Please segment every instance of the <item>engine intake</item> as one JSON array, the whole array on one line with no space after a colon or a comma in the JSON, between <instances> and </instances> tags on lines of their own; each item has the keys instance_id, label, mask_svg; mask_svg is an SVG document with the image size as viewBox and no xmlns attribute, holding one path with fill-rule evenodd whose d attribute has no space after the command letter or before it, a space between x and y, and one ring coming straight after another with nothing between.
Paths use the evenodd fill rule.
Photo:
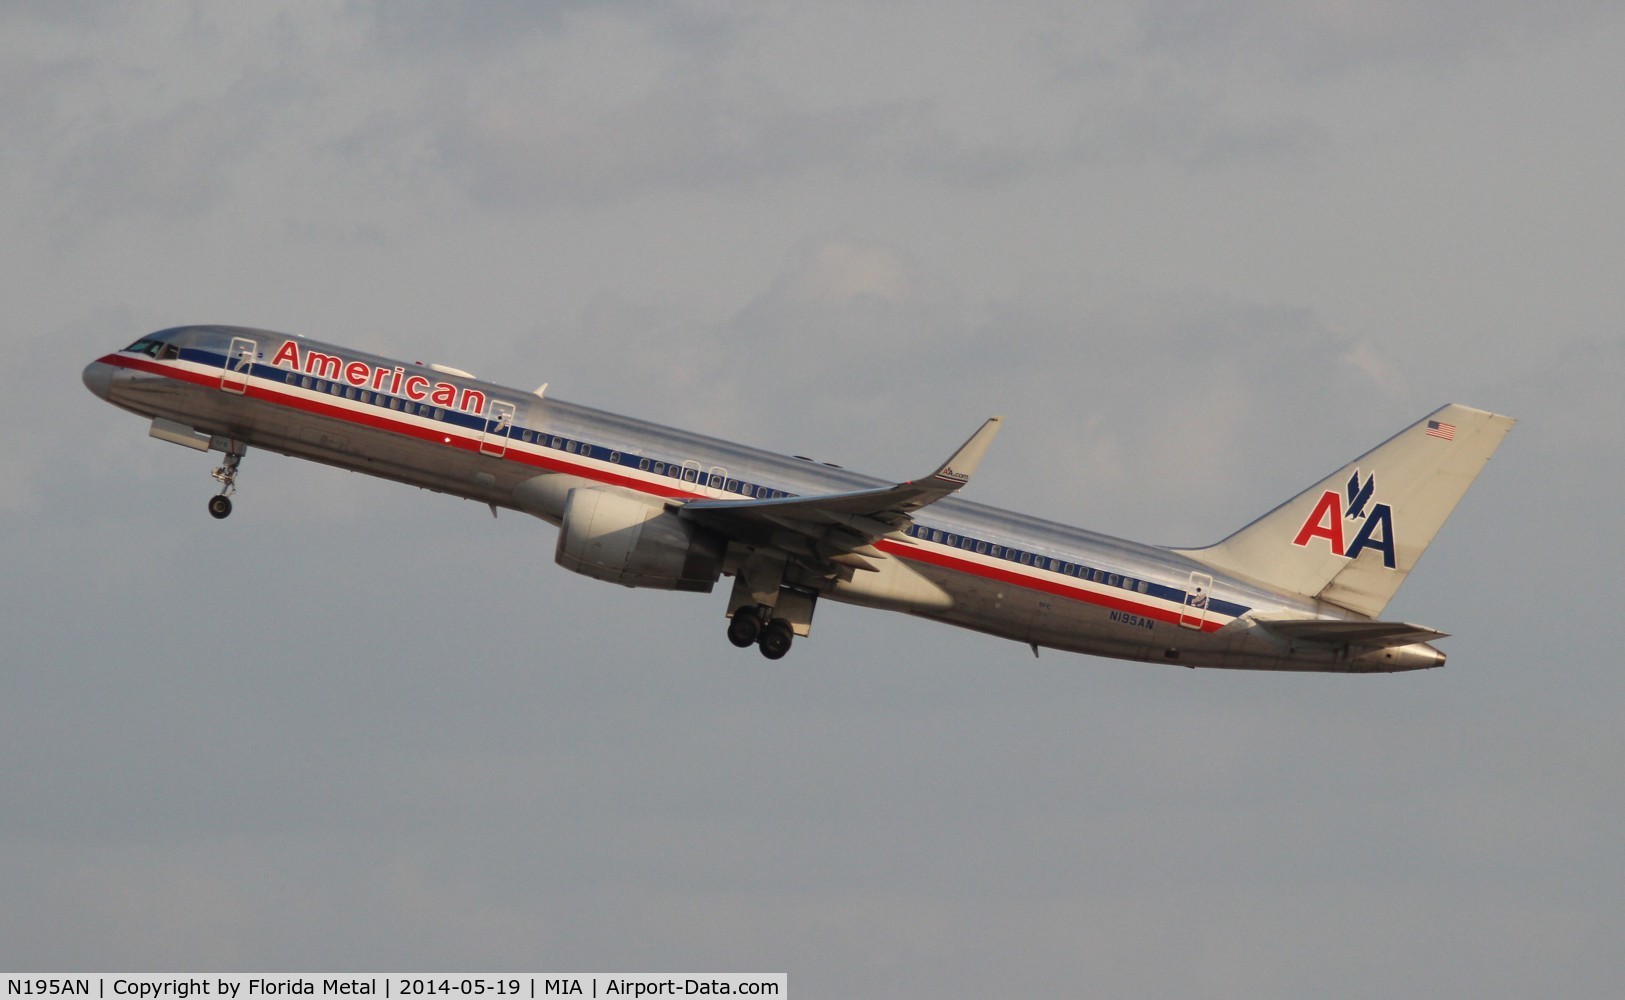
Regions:
<instances>
[{"instance_id":1,"label":"engine intake","mask_svg":"<svg viewBox=\"0 0 1625 1000\"><path fill-rule=\"evenodd\" d=\"M710 593L721 574L725 544L722 538L665 510L662 505L633 496L594 488L576 488L567 492L555 558L558 564L574 572L625 586Z\"/></svg>"}]
</instances>

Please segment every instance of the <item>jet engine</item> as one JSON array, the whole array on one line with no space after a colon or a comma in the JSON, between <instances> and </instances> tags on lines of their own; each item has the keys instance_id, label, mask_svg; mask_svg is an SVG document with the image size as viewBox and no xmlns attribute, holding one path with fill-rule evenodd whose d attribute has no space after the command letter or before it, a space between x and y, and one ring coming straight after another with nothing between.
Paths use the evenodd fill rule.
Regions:
<instances>
[{"instance_id":1,"label":"jet engine","mask_svg":"<svg viewBox=\"0 0 1625 1000\"><path fill-rule=\"evenodd\" d=\"M723 539L665 509L663 505L634 496L593 488L576 488L567 492L555 557L562 567L594 578L633 587L710 592L720 576L726 546Z\"/></svg>"}]
</instances>

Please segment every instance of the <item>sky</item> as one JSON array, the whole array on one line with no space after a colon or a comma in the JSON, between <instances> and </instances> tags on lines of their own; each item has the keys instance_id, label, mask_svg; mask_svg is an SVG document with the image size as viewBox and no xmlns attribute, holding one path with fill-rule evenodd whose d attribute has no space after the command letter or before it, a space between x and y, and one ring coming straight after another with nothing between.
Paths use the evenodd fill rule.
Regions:
<instances>
[{"instance_id":1,"label":"sky","mask_svg":"<svg viewBox=\"0 0 1625 1000\"><path fill-rule=\"evenodd\" d=\"M787 971L794 996L1149 995L1226 998L1611 996L1625 974L1625 676L1606 627L1621 596L1625 348L1625 9L1599 2L658 3L11 3L0 6L0 418L0 511L7 538L0 589L0 969L73 971ZM1007 418L967 497L1146 542L1212 543L1446 401L1512 414L1519 422L1387 612L1451 633L1445 669L1386 677L1198 671L1056 653L875 611L823 603L810 636L776 664L725 642L724 597L617 589L553 565L554 528L523 516L254 450L228 522L206 515L216 459L150 439L141 421L85 393L81 367L149 331L192 322L258 326L469 370L502 383L901 480L933 467L991 413Z\"/></svg>"}]
</instances>

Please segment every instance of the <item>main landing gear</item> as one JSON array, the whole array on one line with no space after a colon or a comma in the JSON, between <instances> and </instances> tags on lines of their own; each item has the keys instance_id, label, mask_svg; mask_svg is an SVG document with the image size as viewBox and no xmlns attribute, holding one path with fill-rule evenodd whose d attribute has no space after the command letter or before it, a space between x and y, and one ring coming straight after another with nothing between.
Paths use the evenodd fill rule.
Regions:
<instances>
[{"instance_id":1,"label":"main landing gear","mask_svg":"<svg viewBox=\"0 0 1625 1000\"><path fill-rule=\"evenodd\" d=\"M741 649L755 644L763 656L771 661L781 659L789 652L795 637L809 635L817 594L811 590L783 585L782 559L777 568L765 574L754 573L748 562L737 575L729 604L728 640Z\"/></svg>"},{"instance_id":2,"label":"main landing gear","mask_svg":"<svg viewBox=\"0 0 1625 1000\"><path fill-rule=\"evenodd\" d=\"M750 607L737 609L730 620L727 631L729 641L737 647L745 648L753 644L758 646L763 656L771 660L780 659L788 653L794 638L793 628L788 620L776 618L764 622L760 610Z\"/></svg>"},{"instance_id":3,"label":"main landing gear","mask_svg":"<svg viewBox=\"0 0 1625 1000\"><path fill-rule=\"evenodd\" d=\"M235 492L239 466L247 448L235 441L231 441L223 464L212 471L211 476L221 484L221 492L209 499L208 504L209 513L216 519L223 519L231 514L232 508L231 494Z\"/></svg>"}]
</instances>

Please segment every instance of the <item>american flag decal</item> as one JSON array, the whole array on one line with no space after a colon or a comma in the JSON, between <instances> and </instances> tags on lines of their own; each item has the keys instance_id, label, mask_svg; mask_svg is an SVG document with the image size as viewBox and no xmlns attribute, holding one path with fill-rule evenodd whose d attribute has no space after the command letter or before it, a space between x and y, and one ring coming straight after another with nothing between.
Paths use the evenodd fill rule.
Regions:
<instances>
[{"instance_id":1,"label":"american flag decal","mask_svg":"<svg viewBox=\"0 0 1625 1000\"><path fill-rule=\"evenodd\" d=\"M1427 435L1453 442L1456 430L1456 425L1433 420L1429 420L1427 424Z\"/></svg>"}]
</instances>

